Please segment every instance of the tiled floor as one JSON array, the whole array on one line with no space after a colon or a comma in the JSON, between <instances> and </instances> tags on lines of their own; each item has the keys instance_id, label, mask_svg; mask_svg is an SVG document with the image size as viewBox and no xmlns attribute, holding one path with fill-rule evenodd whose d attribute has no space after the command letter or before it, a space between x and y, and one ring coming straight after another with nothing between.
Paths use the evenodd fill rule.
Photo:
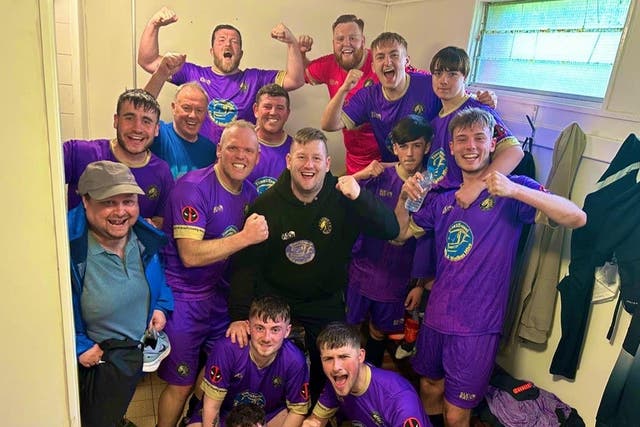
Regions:
<instances>
[{"instance_id":1,"label":"tiled floor","mask_svg":"<svg viewBox=\"0 0 640 427\"><path fill-rule=\"evenodd\" d=\"M155 427L157 420L157 408L159 396L166 383L158 377L155 372L146 375L139 384L137 388L131 403L127 411L126 417L138 427Z\"/></svg>"}]
</instances>

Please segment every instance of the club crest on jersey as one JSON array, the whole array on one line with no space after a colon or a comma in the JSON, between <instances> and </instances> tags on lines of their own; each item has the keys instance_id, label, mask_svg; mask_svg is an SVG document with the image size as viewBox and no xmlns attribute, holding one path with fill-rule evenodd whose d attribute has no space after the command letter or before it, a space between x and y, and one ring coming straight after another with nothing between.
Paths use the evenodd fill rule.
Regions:
<instances>
[{"instance_id":1,"label":"club crest on jersey","mask_svg":"<svg viewBox=\"0 0 640 427\"><path fill-rule=\"evenodd\" d=\"M496 139L496 141L500 141L505 138L511 135L509 133L501 124L496 123L494 127L494 133L493 135Z\"/></svg>"},{"instance_id":2,"label":"club crest on jersey","mask_svg":"<svg viewBox=\"0 0 640 427\"><path fill-rule=\"evenodd\" d=\"M295 231L291 230L281 234L281 240L286 241L296 237Z\"/></svg>"},{"instance_id":3,"label":"club crest on jersey","mask_svg":"<svg viewBox=\"0 0 640 427\"><path fill-rule=\"evenodd\" d=\"M238 394L234 399L234 406L241 404L253 404L258 406L264 408L266 401L265 397L260 393L256 393L248 391L245 391Z\"/></svg>"},{"instance_id":4,"label":"club crest on jersey","mask_svg":"<svg viewBox=\"0 0 640 427\"><path fill-rule=\"evenodd\" d=\"M371 415L371 417L374 423L378 426L384 426L385 424L384 420L381 415L377 412L373 412Z\"/></svg>"},{"instance_id":5,"label":"club crest on jersey","mask_svg":"<svg viewBox=\"0 0 640 427\"><path fill-rule=\"evenodd\" d=\"M283 383L282 377L276 376L272 379L272 384L274 388L279 388Z\"/></svg>"},{"instance_id":6,"label":"club crest on jersey","mask_svg":"<svg viewBox=\"0 0 640 427\"><path fill-rule=\"evenodd\" d=\"M494 208L495 204L495 200L493 196L488 196L487 198L483 200L480 204L480 209L483 211L488 211Z\"/></svg>"},{"instance_id":7,"label":"club crest on jersey","mask_svg":"<svg viewBox=\"0 0 640 427\"><path fill-rule=\"evenodd\" d=\"M433 183L439 183L446 175L448 171L447 161L445 152L443 148L438 148L440 149L434 151L429 157L428 162L428 170L432 171L432 179Z\"/></svg>"},{"instance_id":8,"label":"club crest on jersey","mask_svg":"<svg viewBox=\"0 0 640 427\"><path fill-rule=\"evenodd\" d=\"M402 427L422 427L419 420L413 417L407 419L403 422Z\"/></svg>"},{"instance_id":9,"label":"club crest on jersey","mask_svg":"<svg viewBox=\"0 0 640 427\"><path fill-rule=\"evenodd\" d=\"M285 254L288 259L295 264L302 265L311 262L315 257L316 251L313 242L306 240L300 240L290 243L285 249Z\"/></svg>"},{"instance_id":10,"label":"club crest on jersey","mask_svg":"<svg viewBox=\"0 0 640 427\"><path fill-rule=\"evenodd\" d=\"M413 108L413 112L418 115L422 115L424 111L425 110L424 105L420 104L416 104Z\"/></svg>"},{"instance_id":11,"label":"club crest on jersey","mask_svg":"<svg viewBox=\"0 0 640 427\"><path fill-rule=\"evenodd\" d=\"M177 374L182 377L186 377L188 376L190 372L190 368L189 367L186 363L181 363L177 366L176 370Z\"/></svg>"},{"instance_id":12,"label":"club crest on jersey","mask_svg":"<svg viewBox=\"0 0 640 427\"><path fill-rule=\"evenodd\" d=\"M237 233L238 232L238 228L234 225L230 225L226 227L222 233L222 237L227 237Z\"/></svg>"},{"instance_id":13,"label":"club crest on jersey","mask_svg":"<svg viewBox=\"0 0 640 427\"><path fill-rule=\"evenodd\" d=\"M208 107L209 116L213 122L220 126L224 126L232 122L237 118L238 110L237 106L231 101L224 99L212 99L209 104Z\"/></svg>"},{"instance_id":14,"label":"club crest on jersey","mask_svg":"<svg viewBox=\"0 0 640 427\"><path fill-rule=\"evenodd\" d=\"M265 176L255 180L254 184L255 184L258 194L261 194L273 185L276 181L276 179L272 177L266 176Z\"/></svg>"},{"instance_id":15,"label":"club crest on jersey","mask_svg":"<svg viewBox=\"0 0 640 427\"><path fill-rule=\"evenodd\" d=\"M219 367L215 365L211 367L209 374L209 379L211 383L215 384L221 381L223 377L221 371Z\"/></svg>"},{"instance_id":16,"label":"club crest on jersey","mask_svg":"<svg viewBox=\"0 0 640 427\"><path fill-rule=\"evenodd\" d=\"M244 92L246 92L248 90L248 86L246 82L242 82L239 87L240 90Z\"/></svg>"},{"instance_id":17,"label":"club crest on jersey","mask_svg":"<svg viewBox=\"0 0 640 427\"><path fill-rule=\"evenodd\" d=\"M367 87L373 85L374 83L373 79L371 78L367 78L369 79L366 79L363 85L363 87Z\"/></svg>"},{"instance_id":18,"label":"club crest on jersey","mask_svg":"<svg viewBox=\"0 0 640 427\"><path fill-rule=\"evenodd\" d=\"M193 223L197 221L199 217L198 211L194 208L190 206L186 206L182 208L181 213L182 218L185 223Z\"/></svg>"},{"instance_id":19,"label":"club crest on jersey","mask_svg":"<svg viewBox=\"0 0 640 427\"><path fill-rule=\"evenodd\" d=\"M451 261L459 261L466 257L470 251L473 245L473 234L469 226L465 223L461 221L456 221L448 228L446 246L444 250L444 254L445 258Z\"/></svg>"},{"instance_id":20,"label":"club crest on jersey","mask_svg":"<svg viewBox=\"0 0 640 427\"><path fill-rule=\"evenodd\" d=\"M157 200L160 196L160 190L156 185L152 185L147 188L146 192L146 197L151 200Z\"/></svg>"},{"instance_id":21,"label":"club crest on jersey","mask_svg":"<svg viewBox=\"0 0 640 427\"><path fill-rule=\"evenodd\" d=\"M329 218L325 217L321 217L319 221L318 226L321 232L326 235L330 234L332 230L332 224Z\"/></svg>"}]
</instances>

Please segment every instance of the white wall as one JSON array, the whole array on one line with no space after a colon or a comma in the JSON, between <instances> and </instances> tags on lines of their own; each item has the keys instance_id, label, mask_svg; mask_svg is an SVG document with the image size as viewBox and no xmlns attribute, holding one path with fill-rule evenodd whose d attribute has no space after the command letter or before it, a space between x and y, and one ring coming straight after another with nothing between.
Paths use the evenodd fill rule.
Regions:
<instances>
[{"instance_id":1,"label":"white wall","mask_svg":"<svg viewBox=\"0 0 640 427\"><path fill-rule=\"evenodd\" d=\"M473 0L442 0L404 1L400 0L391 4L387 20L388 31L399 32L408 42L408 51L412 64L417 67L428 70L431 59L441 48L452 45L465 48L468 42L469 34L469 25L474 14Z\"/></svg>"},{"instance_id":2,"label":"white wall","mask_svg":"<svg viewBox=\"0 0 640 427\"><path fill-rule=\"evenodd\" d=\"M0 37L4 42L4 53L8 66L2 67L5 101L0 106L0 113L4 121L2 129L3 155L0 160L1 198L3 202L0 218L3 251L0 272L2 280L2 307L0 314L3 344L0 354L0 367L3 385L0 390L0 424L4 426L78 426L77 393L71 312L70 290L61 158L59 147L59 115L56 80L53 5L51 1L13 0L3 5L11 13L0 28Z\"/></svg>"}]
</instances>

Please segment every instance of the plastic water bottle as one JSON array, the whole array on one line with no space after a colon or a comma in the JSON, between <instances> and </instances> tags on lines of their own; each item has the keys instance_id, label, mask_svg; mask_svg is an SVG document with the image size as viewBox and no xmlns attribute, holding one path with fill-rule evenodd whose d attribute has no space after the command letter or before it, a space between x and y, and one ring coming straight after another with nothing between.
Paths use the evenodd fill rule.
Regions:
<instances>
[{"instance_id":1,"label":"plastic water bottle","mask_svg":"<svg viewBox=\"0 0 640 427\"><path fill-rule=\"evenodd\" d=\"M420 208L428 192L432 186L432 176L431 172L426 171L422 173L423 179L418 181L418 183L423 190L425 190L421 197L416 200L409 198L405 201L405 208L410 212L417 212Z\"/></svg>"}]
</instances>

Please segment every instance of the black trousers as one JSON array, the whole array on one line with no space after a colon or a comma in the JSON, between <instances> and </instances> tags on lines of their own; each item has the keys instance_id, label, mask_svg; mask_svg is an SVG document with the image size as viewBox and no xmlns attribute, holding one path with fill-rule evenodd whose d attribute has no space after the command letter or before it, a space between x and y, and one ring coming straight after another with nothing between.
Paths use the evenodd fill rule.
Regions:
<instances>
[{"instance_id":1,"label":"black trousers","mask_svg":"<svg viewBox=\"0 0 640 427\"><path fill-rule=\"evenodd\" d=\"M103 352L102 363L89 368L78 365L82 427L113 427L122 419L133 396L136 387L142 376L142 367L143 359L141 342L129 339L121 340L111 339L98 343Z\"/></svg>"},{"instance_id":2,"label":"black trousers","mask_svg":"<svg viewBox=\"0 0 640 427\"><path fill-rule=\"evenodd\" d=\"M596 417L596 427L608 427L625 426L629 427L640 426L640 351L638 351L640 342L640 310L635 310L620 353L612 371L602 397Z\"/></svg>"}]
</instances>

